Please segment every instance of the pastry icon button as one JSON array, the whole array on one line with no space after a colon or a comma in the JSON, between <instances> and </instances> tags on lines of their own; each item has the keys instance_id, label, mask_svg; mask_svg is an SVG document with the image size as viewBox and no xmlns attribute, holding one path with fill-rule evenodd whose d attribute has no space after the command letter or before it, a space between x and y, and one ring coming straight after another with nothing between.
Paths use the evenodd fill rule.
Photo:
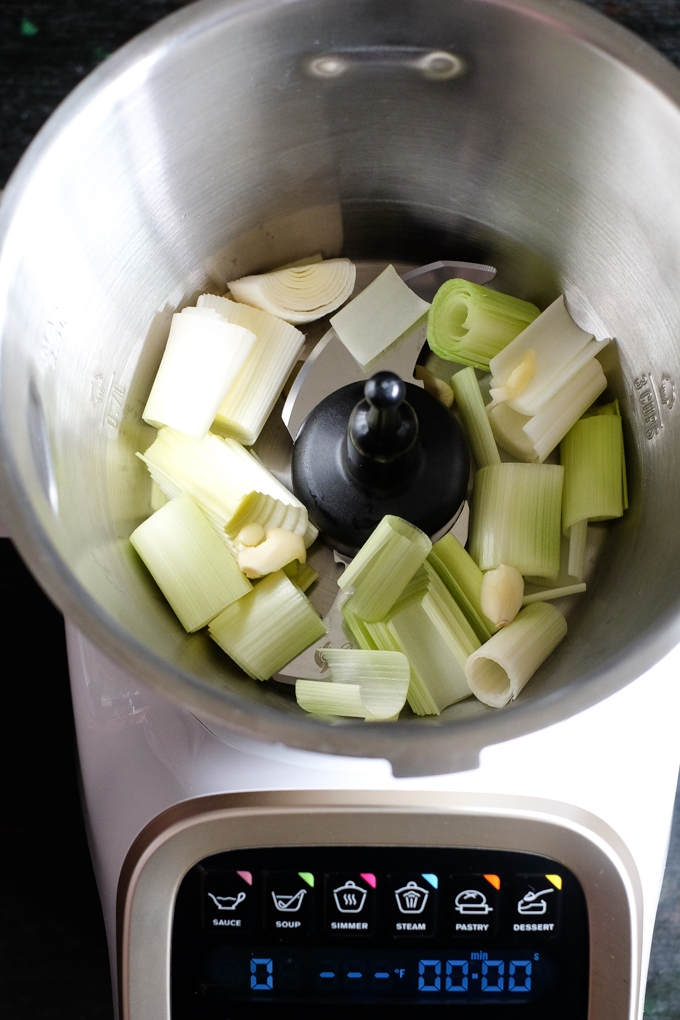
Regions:
<instances>
[{"instance_id":1,"label":"pastry icon button","mask_svg":"<svg viewBox=\"0 0 680 1020\"><path fill-rule=\"evenodd\" d=\"M453 875L449 905L451 922L450 926L451 934L457 937L468 937L478 935L488 935L496 932L499 910L499 895L501 884L499 876L492 874Z\"/></svg>"}]
</instances>

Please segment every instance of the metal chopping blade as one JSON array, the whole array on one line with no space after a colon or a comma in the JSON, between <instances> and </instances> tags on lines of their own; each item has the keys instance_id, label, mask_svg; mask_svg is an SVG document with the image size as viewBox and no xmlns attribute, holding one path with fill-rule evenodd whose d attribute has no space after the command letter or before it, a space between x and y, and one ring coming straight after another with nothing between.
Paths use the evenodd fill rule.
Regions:
<instances>
[{"instance_id":1,"label":"metal chopping blade","mask_svg":"<svg viewBox=\"0 0 680 1020\"><path fill-rule=\"evenodd\" d=\"M418 357L426 341L426 326L422 324L409 333L399 345L391 348L366 371L355 360L333 330L329 329L312 351L294 381L282 411L282 419L294 441L307 415L321 400L345 385L366 380L379 371L391 370L409 383L422 387L422 383L412 377ZM462 278L481 285L489 282L496 276L496 269L487 265L441 260L409 271L402 275L402 280L423 299L431 301L441 285L451 278Z\"/></svg>"}]
</instances>

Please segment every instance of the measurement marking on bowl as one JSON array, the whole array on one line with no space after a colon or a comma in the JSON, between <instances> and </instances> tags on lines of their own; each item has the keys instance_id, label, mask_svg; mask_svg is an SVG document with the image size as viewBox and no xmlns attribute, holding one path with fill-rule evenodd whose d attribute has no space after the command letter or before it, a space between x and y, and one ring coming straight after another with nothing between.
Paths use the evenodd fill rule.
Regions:
<instances>
[{"instance_id":1,"label":"measurement marking on bowl","mask_svg":"<svg viewBox=\"0 0 680 1020\"><path fill-rule=\"evenodd\" d=\"M114 372L106 384L103 373L96 373L91 379L89 387L89 400L95 408L103 404L100 422L102 426L106 425L113 430L118 430L122 417L127 387L116 381L116 376Z\"/></svg>"},{"instance_id":2,"label":"measurement marking on bowl","mask_svg":"<svg viewBox=\"0 0 680 1020\"><path fill-rule=\"evenodd\" d=\"M41 344L41 353L49 368L55 369L57 364L62 343L66 323L65 322L63 311L60 307L55 307L51 313L46 325Z\"/></svg>"},{"instance_id":3,"label":"measurement marking on bowl","mask_svg":"<svg viewBox=\"0 0 680 1020\"><path fill-rule=\"evenodd\" d=\"M661 382L659 386L659 393L661 401L670 411L675 403L675 389L673 381L665 372L661 377Z\"/></svg>"},{"instance_id":4,"label":"measurement marking on bowl","mask_svg":"<svg viewBox=\"0 0 680 1020\"><path fill-rule=\"evenodd\" d=\"M634 379L634 386L639 407L645 428L646 439L650 441L659 434L664 425L661 419L659 395L651 373L644 373ZM664 373L659 389L661 393L661 401L670 411L675 400L674 391L674 384L668 375Z\"/></svg>"},{"instance_id":5,"label":"measurement marking on bowl","mask_svg":"<svg viewBox=\"0 0 680 1020\"><path fill-rule=\"evenodd\" d=\"M96 374L92 379L90 385L90 401L95 407L106 397L106 387L104 386L102 374Z\"/></svg>"}]
</instances>

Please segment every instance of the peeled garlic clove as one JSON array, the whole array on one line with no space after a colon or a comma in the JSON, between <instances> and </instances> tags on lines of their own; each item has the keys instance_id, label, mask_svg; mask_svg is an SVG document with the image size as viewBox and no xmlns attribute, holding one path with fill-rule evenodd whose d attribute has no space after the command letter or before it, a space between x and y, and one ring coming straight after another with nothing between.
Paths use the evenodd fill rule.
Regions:
<instances>
[{"instance_id":1,"label":"peeled garlic clove","mask_svg":"<svg viewBox=\"0 0 680 1020\"><path fill-rule=\"evenodd\" d=\"M281 569L293 560L297 560L301 563L306 562L306 550L303 536L278 528L268 530L265 540L253 547L243 547L238 553L237 561L239 567L248 578L257 578Z\"/></svg>"},{"instance_id":2,"label":"peeled garlic clove","mask_svg":"<svg viewBox=\"0 0 680 1020\"><path fill-rule=\"evenodd\" d=\"M499 388L491 388L489 392L494 402L515 399L522 394L536 373L537 366L535 353L533 349L528 349L520 362L510 374L505 385Z\"/></svg>"},{"instance_id":3,"label":"peeled garlic clove","mask_svg":"<svg viewBox=\"0 0 680 1020\"><path fill-rule=\"evenodd\" d=\"M262 543L266 538L266 532L263 526L258 522L252 522L240 529L235 541L236 548L239 550L246 547L255 547Z\"/></svg>"},{"instance_id":4,"label":"peeled garlic clove","mask_svg":"<svg viewBox=\"0 0 680 1020\"><path fill-rule=\"evenodd\" d=\"M423 382L424 389L439 400L447 407L451 407L453 403L454 397L453 391L451 387L428 370L425 366L417 365L414 372L415 378Z\"/></svg>"},{"instance_id":5,"label":"peeled garlic clove","mask_svg":"<svg viewBox=\"0 0 680 1020\"><path fill-rule=\"evenodd\" d=\"M524 589L524 579L516 567L502 564L495 569L486 572L483 577L481 591L481 604L482 612L498 627L507 626L514 618L521 608Z\"/></svg>"}]
</instances>

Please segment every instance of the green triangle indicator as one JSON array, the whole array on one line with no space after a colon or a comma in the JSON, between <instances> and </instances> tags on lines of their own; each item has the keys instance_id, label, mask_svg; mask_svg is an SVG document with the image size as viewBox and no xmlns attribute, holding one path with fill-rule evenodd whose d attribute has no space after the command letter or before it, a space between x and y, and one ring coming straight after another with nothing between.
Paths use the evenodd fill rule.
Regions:
<instances>
[{"instance_id":1,"label":"green triangle indicator","mask_svg":"<svg viewBox=\"0 0 680 1020\"><path fill-rule=\"evenodd\" d=\"M304 881L311 887L313 888L315 883L314 875L312 873L304 872L299 872L298 874L300 878Z\"/></svg>"}]
</instances>

